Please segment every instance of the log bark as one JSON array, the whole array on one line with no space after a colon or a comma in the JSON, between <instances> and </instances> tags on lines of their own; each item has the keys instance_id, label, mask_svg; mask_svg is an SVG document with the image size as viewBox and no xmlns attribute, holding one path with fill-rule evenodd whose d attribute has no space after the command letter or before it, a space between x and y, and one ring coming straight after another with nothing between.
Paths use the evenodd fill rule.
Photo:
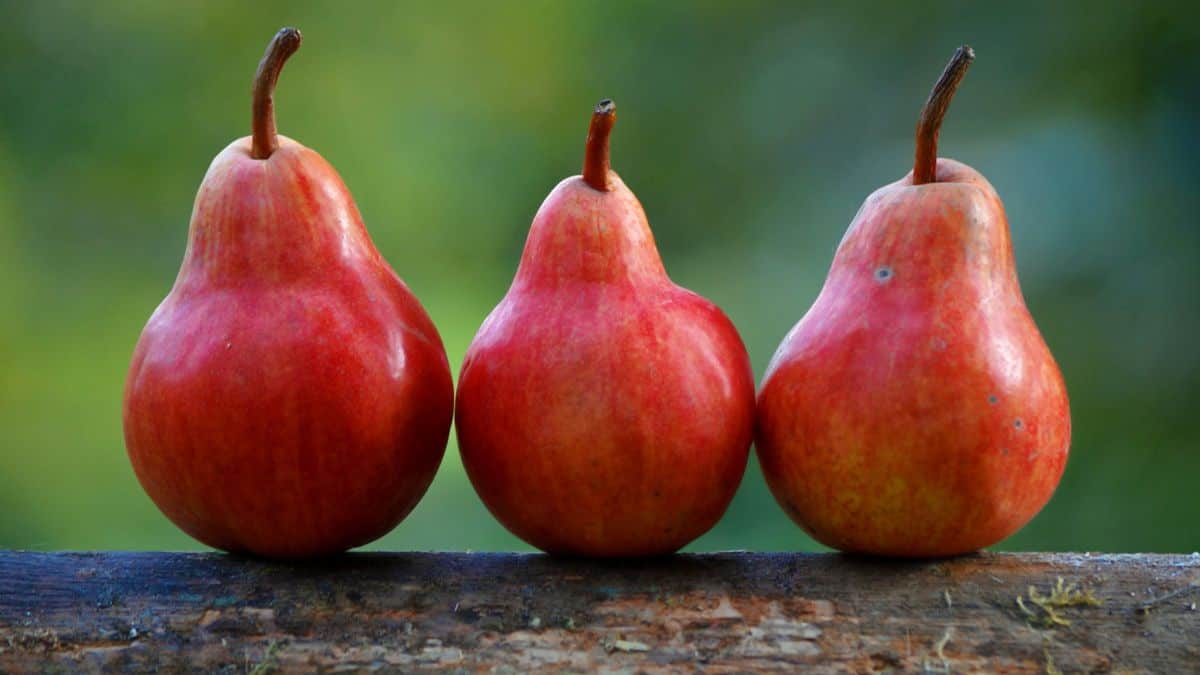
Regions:
<instances>
[{"instance_id":1,"label":"log bark","mask_svg":"<svg viewBox=\"0 0 1200 675\"><path fill-rule=\"evenodd\" d=\"M173 672L498 671L740 672L754 670L795 672L1200 672L1200 555L980 554L943 561L896 562L832 554L731 553L675 556L651 560L598 562L519 554L358 553L314 563L280 564L216 554L0 552L0 672L160 671Z\"/></svg>"}]
</instances>

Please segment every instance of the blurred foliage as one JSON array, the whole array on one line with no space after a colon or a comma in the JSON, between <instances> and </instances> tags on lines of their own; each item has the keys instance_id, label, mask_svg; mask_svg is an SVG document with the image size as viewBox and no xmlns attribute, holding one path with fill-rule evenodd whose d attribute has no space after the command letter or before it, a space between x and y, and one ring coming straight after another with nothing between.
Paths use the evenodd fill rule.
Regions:
<instances>
[{"instance_id":1,"label":"blurred foliage","mask_svg":"<svg viewBox=\"0 0 1200 675\"><path fill-rule=\"evenodd\" d=\"M145 319L170 287L182 254L193 195L211 158L233 138L249 134L250 79L267 40L281 24L301 26L307 43L284 71L277 98L280 130L324 154L350 185L379 248L430 309L456 368L474 331L510 283L531 216L552 185L578 169L590 107L599 97L614 97L622 111L613 142L614 164L646 206L667 267L676 281L717 301L741 329L759 376L782 336L815 298L840 235L865 196L909 169L916 112L953 47L969 41L979 54L942 133L942 151L983 171L1006 200L1026 299L1063 369L1072 397L1075 437L1065 481L1046 510L1003 549L1189 551L1200 548L1200 351L1193 346L1200 329L1200 230L1197 226L1200 5L1184 3L848 3L836 8L769 2L175 3L132 1L117 3L0 3L0 546L30 548L199 548L161 516L139 488L124 456L119 405L128 357ZM432 489L413 514L376 547L430 549L523 549L479 505L452 446ZM694 549L815 549L775 505L753 463L729 515Z\"/></svg>"}]
</instances>

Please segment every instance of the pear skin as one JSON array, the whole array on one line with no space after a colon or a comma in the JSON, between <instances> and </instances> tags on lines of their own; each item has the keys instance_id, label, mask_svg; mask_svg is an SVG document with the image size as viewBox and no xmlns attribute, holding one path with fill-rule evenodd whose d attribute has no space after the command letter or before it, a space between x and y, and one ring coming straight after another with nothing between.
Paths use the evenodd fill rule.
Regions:
<instances>
[{"instance_id":1,"label":"pear skin","mask_svg":"<svg viewBox=\"0 0 1200 675\"><path fill-rule=\"evenodd\" d=\"M1008 224L1000 198L982 175L962 163L936 157L937 130L952 94L974 53L963 47L935 88L919 128L915 171L869 196L840 243L824 286L812 307L782 342L770 364L759 393L756 447L770 489L789 516L818 541L843 551L903 557L949 556L991 546L1019 530L1047 503L1064 473L1072 425L1064 380L1026 305L1018 282Z\"/></svg>"},{"instance_id":2,"label":"pear skin","mask_svg":"<svg viewBox=\"0 0 1200 675\"><path fill-rule=\"evenodd\" d=\"M517 274L507 294L484 322L467 353L460 376L455 423L462 460L475 489L494 516L519 538L549 553L604 557L656 555L674 552L711 528L724 513L744 473L753 432L754 382L746 350L734 326L713 303L672 283L665 272L640 202L608 165L608 136L616 112L610 101L603 101L593 116L583 175L563 180L545 200L533 221Z\"/></svg>"},{"instance_id":3,"label":"pear skin","mask_svg":"<svg viewBox=\"0 0 1200 675\"><path fill-rule=\"evenodd\" d=\"M128 454L141 485L167 517L200 542L228 551L280 558L301 558L332 554L370 542L392 529L416 505L434 477L448 438L453 402L452 380L439 334L421 305L374 247L349 191L332 167L314 151L276 133L270 94L284 60L299 46L299 31L284 28L271 43L257 78L253 136L236 140L214 159L197 194L184 261L173 288L150 318L137 343L126 383L123 418Z\"/></svg>"}]
</instances>

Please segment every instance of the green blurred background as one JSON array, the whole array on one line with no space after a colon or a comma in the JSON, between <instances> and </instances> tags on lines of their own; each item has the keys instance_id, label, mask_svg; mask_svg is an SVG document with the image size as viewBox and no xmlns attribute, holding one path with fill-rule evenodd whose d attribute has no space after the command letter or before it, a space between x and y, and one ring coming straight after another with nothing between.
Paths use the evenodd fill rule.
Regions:
<instances>
[{"instance_id":1,"label":"green blurred background","mask_svg":"<svg viewBox=\"0 0 1200 675\"><path fill-rule=\"evenodd\" d=\"M249 129L251 77L268 39L281 25L299 25L306 43L283 72L277 98L280 131L321 152L347 180L380 250L423 301L439 327L455 370L480 322L511 281L530 219L556 181L578 171L590 108L599 97L614 97L622 111L613 142L614 166L643 201L667 267L675 281L718 302L740 328L759 377L779 341L815 298L840 235L867 194L908 171L918 108L956 44L969 41L979 53L942 133L942 152L985 173L1006 201L1026 300L1064 372L1071 393L1075 434L1068 470L1055 498L1037 519L1000 549L1190 551L1200 548L1200 234L1197 219L1200 4L1081 3L986 6L982 3L848 3L841 9L763 2L179 3L148 1L118 3L0 2L0 547L198 549L145 498L126 461L120 422L121 391L130 352L145 321L175 280L195 191L213 155ZM452 443L434 485L411 516L374 547L398 549L525 549L480 506ZM775 505L754 462L727 517L692 549L818 549Z\"/></svg>"}]
</instances>

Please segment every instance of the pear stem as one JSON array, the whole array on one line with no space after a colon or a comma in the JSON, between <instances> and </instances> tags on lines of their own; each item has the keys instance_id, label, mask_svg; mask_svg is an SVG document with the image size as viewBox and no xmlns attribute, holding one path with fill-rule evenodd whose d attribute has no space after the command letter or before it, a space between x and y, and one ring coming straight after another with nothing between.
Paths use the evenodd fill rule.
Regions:
<instances>
[{"instance_id":1,"label":"pear stem","mask_svg":"<svg viewBox=\"0 0 1200 675\"><path fill-rule=\"evenodd\" d=\"M251 156L256 159L267 159L279 146L274 111L273 96L279 75L285 62L299 48L302 38L300 31L293 27L284 27L278 32L271 41L259 65L255 76L253 90L252 127L252 143Z\"/></svg>"},{"instance_id":2,"label":"pear stem","mask_svg":"<svg viewBox=\"0 0 1200 675\"><path fill-rule=\"evenodd\" d=\"M934 86L922 110L916 131L916 149L912 185L919 185L936 181L937 146L940 129L950 103L967 70L974 59L975 53L971 47L964 44L957 49Z\"/></svg>"},{"instance_id":3,"label":"pear stem","mask_svg":"<svg viewBox=\"0 0 1200 675\"><path fill-rule=\"evenodd\" d=\"M611 99L603 99L596 105L591 120L586 145L582 177L587 184L599 191L608 191L609 187L608 175L610 170L610 134L616 118L616 105Z\"/></svg>"}]
</instances>

